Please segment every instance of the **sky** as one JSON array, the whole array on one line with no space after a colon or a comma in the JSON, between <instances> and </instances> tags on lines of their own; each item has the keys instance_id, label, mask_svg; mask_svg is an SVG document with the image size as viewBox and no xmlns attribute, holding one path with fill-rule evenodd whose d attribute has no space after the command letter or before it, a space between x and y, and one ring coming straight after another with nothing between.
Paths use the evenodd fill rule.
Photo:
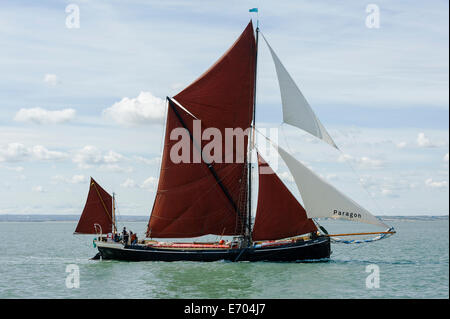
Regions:
<instances>
[{"instance_id":1,"label":"sky","mask_svg":"<svg viewBox=\"0 0 450 319\"><path fill-rule=\"evenodd\" d=\"M259 43L256 122L259 128L278 128L278 142L331 184L377 215L447 215L449 211L449 33L448 1L299 1L143 1L1 1L0 9L0 214L80 214L84 206L91 175L108 191L116 193L119 215L149 215L157 186L165 116L164 97L175 95L210 67L232 44L255 15L247 10L258 6L260 29L340 149L336 150L301 130L282 123L281 100L274 66L264 42ZM298 198L298 192L285 165L279 160L278 174ZM379 28L367 24L369 4L375 4L379 10ZM79 19L74 19L75 6Z\"/></svg>"}]
</instances>

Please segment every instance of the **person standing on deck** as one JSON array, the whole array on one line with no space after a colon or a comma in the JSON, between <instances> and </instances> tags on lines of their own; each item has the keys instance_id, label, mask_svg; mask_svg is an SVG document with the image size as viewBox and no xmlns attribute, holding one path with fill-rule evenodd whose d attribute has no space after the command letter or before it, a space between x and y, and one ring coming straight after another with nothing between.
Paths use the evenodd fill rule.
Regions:
<instances>
[{"instance_id":1,"label":"person standing on deck","mask_svg":"<svg viewBox=\"0 0 450 319\"><path fill-rule=\"evenodd\" d=\"M122 236L123 240L123 244L126 245L128 244L128 237L129 237L128 233L126 229L126 227L123 228Z\"/></svg>"},{"instance_id":2,"label":"person standing on deck","mask_svg":"<svg viewBox=\"0 0 450 319\"><path fill-rule=\"evenodd\" d=\"M130 230L130 241L131 245L133 245L137 243L137 237L136 233L132 233Z\"/></svg>"}]
</instances>

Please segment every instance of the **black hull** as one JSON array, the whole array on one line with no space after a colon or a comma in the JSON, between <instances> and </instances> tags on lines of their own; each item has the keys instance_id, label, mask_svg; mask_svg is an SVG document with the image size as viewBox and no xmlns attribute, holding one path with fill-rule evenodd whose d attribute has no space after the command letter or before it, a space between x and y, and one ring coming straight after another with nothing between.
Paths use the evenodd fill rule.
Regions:
<instances>
[{"instance_id":1,"label":"black hull","mask_svg":"<svg viewBox=\"0 0 450 319\"><path fill-rule=\"evenodd\" d=\"M139 245L135 245L123 247L111 247L98 245L99 252L101 255L102 259L107 259L129 261L194 261L209 262L222 260L234 262L241 261L248 261L252 262L259 261L289 262L302 261L306 261L327 260L331 254L330 241L329 237L320 237L316 239L302 242L298 242L272 247L249 248L237 249L206 249L202 250L176 249L167 249L150 247Z\"/></svg>"}]
</instances>

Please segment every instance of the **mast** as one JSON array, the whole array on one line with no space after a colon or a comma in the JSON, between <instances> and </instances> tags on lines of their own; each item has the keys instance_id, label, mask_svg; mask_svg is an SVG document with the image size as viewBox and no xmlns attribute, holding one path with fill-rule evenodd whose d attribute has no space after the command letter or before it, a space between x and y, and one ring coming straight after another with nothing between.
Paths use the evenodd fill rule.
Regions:
<instances>
[{"instance_id":1,"label":"mast","mask_svg":"<svg viewBox=\"0 0 450 319\"><path fill-rule=\"evenodd\" d=\"M115 207L115 194L113 191L112 204L112 234L115 234L116 230L116 224Z\"/></svg>"},{"instance_id":2,"label":"mast","mask_svg":"<svg viewBox=\"0 0 450 319\"><path fill-rule=\"evenodd\" d=\"M252 133L250 135L249 151L248 176L248 211L247 230L245 235L246 243L249 247L252 239L251 223L252 207L251 202L252 204L252 151L254 147L255 129L256 100L256 93L257 71L258 44L259 26L259 21L257 18L256 33L256 41L255 58L254 79L253 102L253 111L251 125L252 129Z\"/></svg>"}]
</instances>

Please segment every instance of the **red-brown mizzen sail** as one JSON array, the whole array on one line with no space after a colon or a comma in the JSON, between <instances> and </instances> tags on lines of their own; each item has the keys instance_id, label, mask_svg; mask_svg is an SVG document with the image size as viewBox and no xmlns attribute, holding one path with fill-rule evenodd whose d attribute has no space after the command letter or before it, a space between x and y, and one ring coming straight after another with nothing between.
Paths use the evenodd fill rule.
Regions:
<instances>
[{"instance_id":1,"label":"red-brown mizzen sail","mask_svg":"<svg viewBox=\"0 0 450 319\"><path fill-rule=\"evenodd\" d=\"M238 149L238 143L232 143L232 147L226 147L225 134L226 128L245 130L250 127L253 108L255 41L251 22L233 45L211 68L192 84L173 98L201 122L201 134L208 128L217 128L222 136L222 161L213 161L211 168L202 160L198 163L193 162L194 154L199 158L200 150L191 144L190 148L192 152L189 163L174 163L170 157L171 148L180 140L170 140L170 134L174 128L185 128L192 136L193 142L202 149L210 141L203 141L194 135L194 117L172 102L169 103L166 125L166 129L159 184L147 231L148 237L172 238L195 237L209 234L226 235L235 235L243 233L242 224L246 214L246 206L243 202L247 183L246 176L246 153L248 137L244 139L243 149ZM232 154L233 162L226 162L225 154ZM240 161L236 161L239 153L242 157Z\"/></svg>"},{"instance_id":2,"label":"red-brown mizzen sail","mask_svg":"<svg viewBox=\"0 0 450 319\"><path fill-rule=\"evenodd\" d=\"M111 232L112 226L112 196L108 193L92 178L91 178L89 191L86 203L74 234L95 234L96 232L94 225L96 224L100 225L103 233L107 233Z\"/></svg>"},{"instance_id":3,"label":"red-brown mizzen sail","mask_svg":"<svg viewBox=\"0 0 450 319\"><path fill-rule=\"evenodd\" d=\"M312 220L307 217L305 210L261 156L258 153L259 175L259 188L257 210L252 236L252 240L275 240L312 232L317 230L317 228ZM264 167L264 173L260 172Z\"/></svg>"}]
</instances>

